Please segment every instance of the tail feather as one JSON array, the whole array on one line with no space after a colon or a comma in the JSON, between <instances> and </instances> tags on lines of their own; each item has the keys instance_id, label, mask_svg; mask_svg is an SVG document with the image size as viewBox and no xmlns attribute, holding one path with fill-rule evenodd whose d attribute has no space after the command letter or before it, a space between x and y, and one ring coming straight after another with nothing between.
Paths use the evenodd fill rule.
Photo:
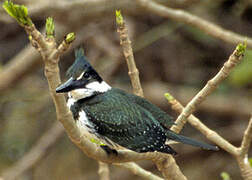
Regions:
<instances>
[{"instance_id":1,"label":"tail feather","mask_svg":"<svg viewBox=\"0 0 252 180\"><path fill-rule=\"evenodd\" d=\"M172 155L176 155L178 153L176 151L171 148L171 147L167 145L164 145L159 148L157 149L156 150L163 153L167 153Z\"/></svg>"},{"instance_id":2,"label":"tail feather","mask_svg":"<svg viewBox=\"0 0 252 180\"><path fill-rule=\"evenodd\" d=\"M174 141L179 142L190 145L203 148L203 149L210 150L218 151L220 149L216 146L215 146L201 142L197 141L192 139L175 133L171 131L167 131L166 134L166 135L169 140L173 140Z\"/></svg>"},{"instance_id":3,"label":"tail feather","mask_svg":"<svg viewBox=\"0 0 252 180\"><path fill-rule=\"evenodd\" d=\"M84 55L84 50L81 46L80 48L75 49L75 58L83 57Z\"/></svg>"}]
</instances>

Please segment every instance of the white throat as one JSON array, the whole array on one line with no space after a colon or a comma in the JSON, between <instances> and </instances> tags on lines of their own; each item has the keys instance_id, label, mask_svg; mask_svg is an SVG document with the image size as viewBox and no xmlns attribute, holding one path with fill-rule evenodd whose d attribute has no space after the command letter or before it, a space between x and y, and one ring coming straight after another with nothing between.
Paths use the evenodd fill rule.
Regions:
<instances>
[{"instance_id":1,"label":"white throat","mask_svg":"<svg viewBox=\"0 0 252 180\"><path fill-rule=\"evenodd\" d=\"M99 83L98 81L94 81L96 82L92 82L88 84L87 84L85 88L76 89L69 92L68 94L69 98L68 103L71 103L67 105L69 106L69 105L71 106L74 102L79 100L80 99L86 98L91 96L95 94L94 93L98 92L103 93L111 89L111 85L110 87L106 82L103 81Z\"/></svg>"}]
</instances>

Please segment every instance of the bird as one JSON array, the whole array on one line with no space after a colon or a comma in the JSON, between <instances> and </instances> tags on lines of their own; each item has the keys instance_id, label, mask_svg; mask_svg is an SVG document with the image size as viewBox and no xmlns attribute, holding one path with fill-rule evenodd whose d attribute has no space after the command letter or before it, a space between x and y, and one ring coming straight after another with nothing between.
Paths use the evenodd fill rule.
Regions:
<instances>
[{"instance_id":1,"label":"bird","mask_svg":"<svg viewBox=\"0 0 252 180\"><path fill-rule=\"evenodd\" d=\"M97 72L91 65L84 54L84 50L80 47L75 50L75 62L68 68L66 75L69 79L56 88L56 93L67 93L68 95L67 106L71 111L76 124L81 130L86 132L91 141L93 138L99 141L100 147L105 150L108 154L112 153L117 154L117 149L124 148L140 153L149 152L159 152L174 155L178 153L166 142L174 141L202 148L208 150L212 150L217 151L219 147L194 140L190 138L176 133L170 130L170 126L174 125L173 118L161 109L144 98L127 92L118 88L114 88L105 82Z\"/></svg>"}]
</instances>

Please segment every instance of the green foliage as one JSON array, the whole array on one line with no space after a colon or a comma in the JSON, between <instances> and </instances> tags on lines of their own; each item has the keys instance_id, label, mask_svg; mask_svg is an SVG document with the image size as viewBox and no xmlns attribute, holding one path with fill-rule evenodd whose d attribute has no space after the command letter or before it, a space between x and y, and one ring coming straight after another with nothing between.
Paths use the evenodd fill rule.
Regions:
<instances>
[{"instance_id":1,"label":"green foliage","mask_svg":"<svg viewBox=\"0 0 252 180\"><path fill-rule=\"evenodd\" d=\"M164 95L166 99L170 102L170 101L174 100L174 98L171 94L167 93L164 94Z\"/></svg>"},{"instance_id":2,"label":"green foliage","mask_svg":"<svg viewBox=\"0 0 252 180\"><path fill-rule=\"evenodd\" d=\"M236 52L237 50L236 55L239 56L244 55L247 45L246 41L243 43L239 43L236 48Z\"/></svg>"},{"instance_id":3,"label":"green foliage","mask_svg":"<svg viewBox=\"0 0 252 180\"><path fill-rule=\"evenodd\" d=\"M116 22L118 25L122 25L124 20L123 21L123 17L120 10L116 10Z\"/></svg>"},{"instance_id":4,"label":"green foliage","mask_svg":"<svg viewBox=\"0 0 252 180\"><path fill-rule=\"evenodd\" d=\"M8 14L12 17L17 20L17 22L21 25L26 25L30 26L32 25L32 21L31 20L28 16L28 12L27 7L26 7L23 5L19 5L15 4L10 1L6 0L3 4L2 6Z\"/></svg>"},{"instance_id":5,"label":"green foliage","mask_svg":"<svg viewBox=\"0 0 252 180\"><path fill-rule=\"evenodd\" d=\"M54 37L55 33L55 30L53 18L49 17L46 19L46 36L49 37Z\"/></svg>"},{"instance_id":6,"label":"green foliage","mask_svg":"<svg viewBox=\"0 0 252 180\"><path fill-rule=\"evenodd\" d=\"M249 158L249 162L251 167L252 167L252 158Z\"/></svg>"},{"instance_id":7,"label":"green foliage","mask_svg":"<svg viewBox=\"0 0 252 180\"><path fill-rule=\"evenodd\" d=\"M230 84L234 85L235 86L244 86L250 83L251 83L252 75L252 50L247 50L245 54L243 62L238 66L237 66L234 70L230 75L228 81L229 79Z\"/></svg>"},{"instance_id":8,"label":"green foliage","mask_svg":"<svg viewBox=\"0 0 252 180\"><path fill-rule=\"evenodd\" d=\"M65 38L66 43L68 44L72 43L75 39L75 37L76 37L74 32L67 34Z\"/></svg>"},{"instance_id":9,"label":"green foliage","mask_svg":"<svg viewBox=\"0 0 252 180\"><path fill-rule=\"evenodd\" d=\"M222 180L231 180L230 175L226 172L222 172L220 176L221 176Z\"/></svg>"}]
</instances>

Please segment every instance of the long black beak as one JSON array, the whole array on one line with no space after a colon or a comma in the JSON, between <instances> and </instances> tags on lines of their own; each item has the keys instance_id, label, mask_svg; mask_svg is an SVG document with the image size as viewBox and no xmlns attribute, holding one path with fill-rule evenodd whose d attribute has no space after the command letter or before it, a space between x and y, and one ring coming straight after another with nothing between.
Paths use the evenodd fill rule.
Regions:
<instances>
[{"instance_id":1,"label":"long black beak","mask_svg":"<svg viewBox=\"0 0 252 180\"><path fill-rule=\"evenodd\" d=\"M65 93L70 91L76 88L79 83L71 77L70 79L56 88L56 93Z\"/></svg>"}]
</instances>

